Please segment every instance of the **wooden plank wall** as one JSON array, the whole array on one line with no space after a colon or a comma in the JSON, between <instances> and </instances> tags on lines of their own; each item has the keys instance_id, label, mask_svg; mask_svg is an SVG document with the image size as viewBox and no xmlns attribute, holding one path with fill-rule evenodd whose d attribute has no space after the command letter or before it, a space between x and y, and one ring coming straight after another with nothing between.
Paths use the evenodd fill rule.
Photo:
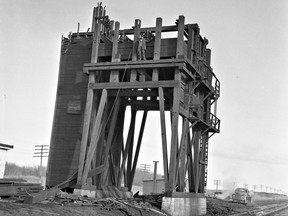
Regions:
<instances>
[{"instance_id":1,"label":"wooden plank wall","mask_svg":"<svg viewBox=\"0 0 288 216\"><path fill-rule=\"evenodd\" d=\"M66 180L77 170L78 166L79 154L81 139L83 118L85 107L87 91L88 76L83 73L83 64L89 62L90 62L91 54L92 41L87 39L75 39L69 43L67 39L63 39L61 55L58 82L56 100L50 145L50 151L48 163L46 182L47 185L52 186L56 185Z\"/></svg>"}]
</instances>

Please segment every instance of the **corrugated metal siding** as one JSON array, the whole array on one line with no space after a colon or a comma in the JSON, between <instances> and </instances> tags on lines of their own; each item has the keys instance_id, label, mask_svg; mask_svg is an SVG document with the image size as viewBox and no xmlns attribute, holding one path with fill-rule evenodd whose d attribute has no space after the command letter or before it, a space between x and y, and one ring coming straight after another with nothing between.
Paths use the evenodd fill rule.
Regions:
<instances>
[{"instance_id":1,"label":"corrugated metal siding","mask_svg":"<svg viewBox=\"0 0 288 216\"><path fill-rule=\"evenodd\" d=\"M50 149L46 180L46 184L49 186L54 186L64 181L72 175L78 168L78 164L81 141L82 127L86 101L88 77L86 74L83 74L83 63L89 63L91 58L91 53L92 39L74 39L71 43L66 39L61 48L61 55L57 93L51 139L50 144Z\"/></svg>"}]
</instances>

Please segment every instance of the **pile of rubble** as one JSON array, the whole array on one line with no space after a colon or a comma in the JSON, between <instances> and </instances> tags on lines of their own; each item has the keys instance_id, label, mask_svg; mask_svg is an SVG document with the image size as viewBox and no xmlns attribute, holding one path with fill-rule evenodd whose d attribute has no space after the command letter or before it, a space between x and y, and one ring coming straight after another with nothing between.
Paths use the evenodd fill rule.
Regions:
<instances>
[{"instance_id":1,"label":"pile of rubble","mask_svg":"<svg viewBox=\"0 0 288 216\"><path fill-rule=\"evenodd\" d=\"M18 215L14 213L19 211L19 215L27 215L25 213L26 209L29 216L31 212L55 214L56 216L60 211L62 215L69 215L73 214L78 215L88 215L92 212L101 215L111 215L144 216L148 215L155 216L167 215L160 211L160 209L151 204L160 205L157 201L160 197L146 196L138 196L132 199L103 198L92 198L85 196L70 194L62 191L58 188L51 188L51 189L43 191L33 195L26 195L21 197L17 196L2 197L0 204L0 215L3 215L1 209L5 209L5 213L10 210L11 214L6 215Z\"/></svg>"},{"instance_id":2,"label":"pile of rubble","mask_svg":"<svg viewBox=\"0 0 288 216\"><path fill-rule=\"evenodd\" d=\"M132 216L131 209L133 209L137 211L142 215L146 215L145 212L150 214L154 213L154 215L166 215L154 207L148 202L146 201L145 203L145 198L141 199L140 197L132 199L123 200L114 198L101 198L103 199L95 198L89 198L89 197L72 194L69 194L65 192L59 191L59 193L57 193L55 197L51 197L47 200L45 200L41 202L42 204L49 203L64 205L73 205L88 206L92 206L100 208L102 210L110 211L114 210L118 210L125 214L126 215L130 215ZM150 200L149 197L148 200Z\"/></svg>"}]
</instances>

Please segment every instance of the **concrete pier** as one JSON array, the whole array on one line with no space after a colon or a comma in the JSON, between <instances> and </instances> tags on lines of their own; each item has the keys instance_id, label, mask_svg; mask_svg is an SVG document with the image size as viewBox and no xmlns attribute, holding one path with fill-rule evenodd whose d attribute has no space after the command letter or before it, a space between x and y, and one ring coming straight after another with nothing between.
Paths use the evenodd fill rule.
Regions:
<instances>
[{"instance_id":1,"label":"concrete pier","mask_svg":"<svg viewBox=\"0 0 288 216\"><path fill-rule=\"evenodd\" d=\"M177 192L173 192L173 193L167 196L163 197L162 202L162 211L172 216L198 216L205 215L207 212L206 198L205 198L204 194L183 193Z\"/></svg>"}]
</instances>

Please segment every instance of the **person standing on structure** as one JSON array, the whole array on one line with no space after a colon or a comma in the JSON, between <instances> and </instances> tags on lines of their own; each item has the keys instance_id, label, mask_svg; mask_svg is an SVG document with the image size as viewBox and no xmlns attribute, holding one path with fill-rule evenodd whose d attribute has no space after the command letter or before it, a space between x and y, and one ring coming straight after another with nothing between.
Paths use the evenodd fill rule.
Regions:
<instances>
[{"instance_id":1,"label":"person standing on structure","mask_svg":"<svg viewBox=\"0 0 288 216\"><path fill-rule=\"evenodd\" d=\"M138 60L142 60L143 57L143 60L146 60L145 52L146 50L146 40L145 36L143 32L141 32L139 37L138 40L138 51L137 49L138 56Z\"/></svg>"}]
</instances>

